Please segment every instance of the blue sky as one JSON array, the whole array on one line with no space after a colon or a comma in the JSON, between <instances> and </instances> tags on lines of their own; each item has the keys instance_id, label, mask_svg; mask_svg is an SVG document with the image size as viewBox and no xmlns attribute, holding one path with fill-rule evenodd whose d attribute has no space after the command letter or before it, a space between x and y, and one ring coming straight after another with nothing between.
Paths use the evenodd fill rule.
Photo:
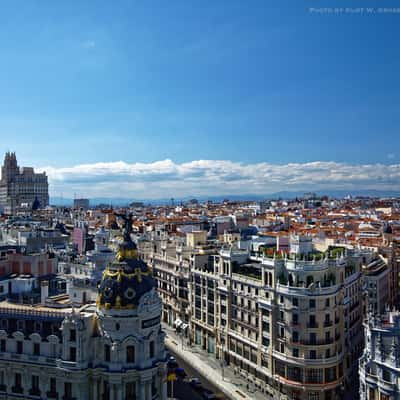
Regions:
<instances>
[{"instance_id":1,"label":"blue sky","mask_svg":"<svg viewBox=\"0 0 400 400\"><path fill-rule=\"evenodd\" d=\"M20 164L48 168L53 193L114 194L116 187L109 182L128 179L132 185L125 195L147 191L147 181L131 171L143 168L134 163L142 163L149 168L168 160L178 167L199 160L208 160L213 171L212 160L223 160L239 167L254 166L262 163L277 167L295 163L303 167L313 162L334 162L341 166L379 164L398 165L400 161L400 12L379 12L377 7L400 7L396 0L358 1L323 0L281 1L132 1L14 1L3 1L0 16L0 149L16 151ZM323 7L368 7L376 7L374 13L343 12L336 14L309 9ZM255 192L288 189L282 182L273 186L244 190L242 182L225 190ZM194 183L189 192L215 194L222 181L213 186ZM186 175L171 179L170 171L157 178L173 190L178 179L190 185ZM79 179L89 171L96 187L86 191L87 179ZM386 180L384 175L378 181L400 189L400 179ZM123 162L130 166L121 176L115 170L115 162ZM352 183L339 181L334 184L339 188ZM97 163L106 163L100 171L93 167ZM364 182L356 181L357 189L368 185ZM166 192L150 192L156 197ZM220 175L225 184L228 180L225 175Z\"/></svg>"}]
</instances>

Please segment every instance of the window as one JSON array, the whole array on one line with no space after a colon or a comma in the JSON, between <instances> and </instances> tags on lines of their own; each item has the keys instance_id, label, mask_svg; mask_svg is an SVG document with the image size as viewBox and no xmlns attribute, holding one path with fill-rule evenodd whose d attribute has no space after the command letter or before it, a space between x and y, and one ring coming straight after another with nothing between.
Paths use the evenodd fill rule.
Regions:
<instances>
[{"instance_id":1,"label":"window","mask_svg":"<svg viewBox=\"0 0 400 400\"><path fill-rule=\"evenodd\" d=\"M311 345L315 345L316 343L316 333L310 333L309 338L309 340Z\"/></svg>"},{"instance_id":2,"label":"window","mask_svg":"<svg viewBox=\"0 0 400 400\"><path fill-rule=\"evenodd\" d=\"M330 300L328 297L325 301L325 305L326 307L330 307Z\"/></svg>"},{"instance_id":3,"label":"window","mask_svg":"<svg viewBox=\"0 0 400 400\"><path fill-rule=\"evenodd\" d=\"M310 350L310 359L316 359L316 351L314 350Z\"/></svg>"},{"instance_id":4,"label":"window","mask_svg":"<svg viewBox=\"0 0 400 400\"><path fill-rule=\"evenodd\" d=\"M39 383L39 376L35 375L32 375L31 384L31 394L40 394Z\"/></svg>"},{"instance_id":5,"label":"window","mask_svg":"<svg viewBox=\"0 0 400 400\"><path fill-rule=\"evenodd\" d=\"M154 341L150 341L149 346L149 354L150 358L153 358L154 356Z\"/></svg>"},{"instance_id":6,"label":"window","mask_svg":"<svg viewBox=\"0 0 400 400\"><path fill-rule=\"evenodd\" d=\"M126 351L126 362L129 363L134 363L135 361L135 347L133 346L127 346Z\"/></svg>"},{"instance_id":7,"label":"window","mask_svg":"<svg viewBox=\"0 0 400 400\"><path fill-rule=\"evenodd\" d=\"M293 325L297 325L298 323L298 314L293 314L292 317L292 321Z\"/></svg>"},{"instance_id":8,"label":"window","mask_svg":"<svg viewBox=\"0 0 400 400\"><path fill-rule=\"evenodd\" d=\"M51 357L56 357L57 355L57 347L56 343L51 343L50 347Z\"/></svg>"},{"instance_id":9,"label":"window","mask_svg":"<svg viewBox=\"0 0 400 400\"><path fill-rule=\"evenodd\" d=\"M309 302L309 308L315 308L316 306L316 304L315 299L310 299Z\"/></svg>"},{"instance_id":10,"label":"window","mask_svg":"<svg viewBox=\"0 0 400 400\"><path fill-rule=\"evenodd\" d=\"M292 301L292 305L296 307L298 306L298 298L293 298Z\"/></svg>"},{"instance_id":11,"label":"window","mask_svg":"<svg viewBox=\"0 0 400 400\"><path fill-rule=\"evenodd\" d=\"M21 341L17 341L17 354L22 354L23 352L23 342Z\"/></svg>"},{"instance_id":12,"label":"window","mask_svg":"<svg viewBox=\"0 0 400 400\"><path fill-rule=\"evenodd\" d=\"M326 344L329 344L331 341L330 332L328 331L326 332L325 333L325 340Z\"/></svg>"},{"instance_id":13,"label":"window","mask_svg":"<svg viewBox=\"0 0 400 400\"><path fill-rule=\"evenodd\" d=\"M330 353L330 349L326 349L325 354L325 358L330 358L331 354Z\"/></svg>"},{"instance_id":14,"label":"window","mask_svg":"<svg viewBox=\"0 0 400 400\"><path fill-rule=\"evenodd\" d=\"M1 352L5 352L6 350L6 341L5 339L1 339L0 342L0 350Z\"/></svg>"},{"instance_id":15,"label":"window","mask_svg":"<svg viewBox=\"0 0 400 400\"><path fill-rule=\"evenodd\" d=\"M72 398L72 383L70 382L65 382L64 385L64 398L67 399Z\"/></svg>"},{"instance_id":16,"label":"window","mask_svg":"<svg viewBox=\"0 0 400 400\"><path fill-rule=\"evenodd\" d=\"M104 347L104 360L107 362L111 361L110 360L110 346L106 344Z\"/></svg>"},{"instance_id":17,"label":"window","mask_svg":"<svg viewBox=\"0 0 400 400\"><path fill-rule=\"evenodd\" d=\"M74 347L70 347L70 355L69 360L73 362L76 362L76 348Z\"/></svg>"},{"instance_id":18,"label":"window","mask_svg":"<svg viewBox=\"0 0 400 400\"><path fill-rule=\"evenodd\" d=\"M293 331L293 336L292 341L295 343L297 343L299 339L299 335L297 331Z\"/></svg>"},{"instance_id":19,"label":"window","mask_svg":"<svg viewBox=\"0 0 400 400\"><path fill-rule=\"evenodd\" d=\"M56 393L57 391L56 378L50 378L50 392L52 393Z\"/></svg>"},{"instance_id":20,"label":"window","mask_svg":"<svg viewBox=\"0 0 400 400\"><path fill-rule=\"evenodd\" d=\"M285 351L285 348L284 343L280 343L280 347L279 351L282 353L286 352Z\"/></svg>"},{"instance_id":21,"label":"window","mask_svg":"<svg viewBox=\"0 0 400 400\"><path fill-rule=\"evenodd\" d=\"M391 375L389 371L385 369L383 369L382 372L382 379L387 382L391 382Z\"/></svg>"},{"instance_id":22,"label":"window","mask_svg":"<svg viewBox=\"0 0 400 400\"><path fill-rule=\"evenodd\" d=\"M21 385L22 379L22 377L20 373L15 373L14 378L14 386L12 389L13 392L16 393L22 393L23 389Z\"/></svg>"},{"instance_id":23,"label":"window","mask_svg":"<svg viewBox=\"0 0 400 400\"><path fill-rule=\"evenodd\" d=\"M40 354L40 343L34 343L33 346L33 353L35 356L39 356Z\"/></svg>"},{"instance_id":24,"label":"window","mask_svg":"<svg viewBox=\"0 0 400 400\"><path fill-rule=\"evenodd\" d=\"M76 340L76 331L75 329L71 329L70 331L70 335L69 339L71 342L75 342Z\"/></svg>"},{"instance_id":25,"label":"window","mask_svg":"<svg viewBox=\"0 0 400 400\"><path fill-rule=\"evenodd\" d=\"M322 383L323 381L323 376L322 378L323 373L323 369L310 369L308 370L307 371L307 383Z\"/></svg>"},{"instance_id":26,"label":"window","mask_svg":"<svg viewBox=\"0 0 400 400\"><path fill-rule=\"evenodd\" d=\"M295 348L293 348L293 354L292 352L293 357L294 357L298 358L299 356L299 349Z\"/></svg>"},{"instance_id":27,"label":"window","mask_svg":"<svg viewBox=\"0 0 400 400\"><path fill-rule=\"evenodd\" d=\"M325 380L328 384L328 382L332 382L336 380L337 378L336 367L333 367L325 369Z\"/></svg>"},{"instance_id":28,"label":"window","mask_svg":"<svg viewBox=\"0 0 400 400\"><path fill-rule=\"evenodd\" d=\"M284 336L284 331L285 333L284 327L280 327L280 330L279 335L282 339Z\"/></svg>"}]
</instances>

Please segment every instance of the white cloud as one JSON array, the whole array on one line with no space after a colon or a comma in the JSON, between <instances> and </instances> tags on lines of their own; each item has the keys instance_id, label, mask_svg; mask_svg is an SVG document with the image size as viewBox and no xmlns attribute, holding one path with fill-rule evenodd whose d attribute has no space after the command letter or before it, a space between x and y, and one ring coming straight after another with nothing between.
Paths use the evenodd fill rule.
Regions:
<instances>
[{"instance_id":1,"label":"white cloud","mask_svg":"<svg viewBox=\"0 0 400 400\"><path fill-rule=\"evenodd\" d=\"M66 196L75 193L90 197L98 196L140 198L166 198L171 197L240 194L266 194L284 190L328 190L337 189L352 190L366 189L389 190L400 190L400 165L371 164L355 165L343 163L318 161L306 163L292 163L280 165L265 163L244 164L236 162L219 160L198 160L179 164L167 159L151 163L139 163L129 164L123 161L86 164L63 168L46 167L39 169L48 173L50 185L50 191L54 196L62 193Z\"/></svg>"}]
</instances>

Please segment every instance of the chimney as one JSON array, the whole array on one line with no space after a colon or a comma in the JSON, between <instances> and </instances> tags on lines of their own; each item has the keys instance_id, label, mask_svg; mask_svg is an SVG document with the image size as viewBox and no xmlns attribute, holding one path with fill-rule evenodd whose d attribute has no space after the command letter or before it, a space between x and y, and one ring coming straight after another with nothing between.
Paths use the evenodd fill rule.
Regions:
<instances>
[{"instance_id":1,"label":"chimney","mask_svg":"<svg viewBox=\"0 0 400 400\"><path fill-rule=\"evenodd\" d=\"M49 292L49 282L45 280L46 281L41 281L41 304L44 305L45 305L46 299L48 298Z\"/></svg>"}]
</instances>

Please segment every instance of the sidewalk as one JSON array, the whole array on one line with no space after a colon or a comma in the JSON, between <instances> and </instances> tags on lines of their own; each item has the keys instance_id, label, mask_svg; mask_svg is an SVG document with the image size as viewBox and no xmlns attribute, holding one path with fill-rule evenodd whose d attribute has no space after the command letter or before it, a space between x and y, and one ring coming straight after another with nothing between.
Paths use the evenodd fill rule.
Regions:
<instances>
[{"instance_id":1,"label":"sidewalk","mask_svg":"<svg viewBox=\"0 0 400 400\"><path fill-rule=\"evenodd\" d=\"M177 354L186 362L199 372L199 374L209 381L228 397L233 400L271 400L274 398L255 389L253 383L247 381L245 377L241 377L236 375L231 367L226 367L222 369L220 362L195 346L189 348L175 332L172 328L164 325L163 329L166 333L165 344L168 349Z\"/></svg>"}]
</instances>

